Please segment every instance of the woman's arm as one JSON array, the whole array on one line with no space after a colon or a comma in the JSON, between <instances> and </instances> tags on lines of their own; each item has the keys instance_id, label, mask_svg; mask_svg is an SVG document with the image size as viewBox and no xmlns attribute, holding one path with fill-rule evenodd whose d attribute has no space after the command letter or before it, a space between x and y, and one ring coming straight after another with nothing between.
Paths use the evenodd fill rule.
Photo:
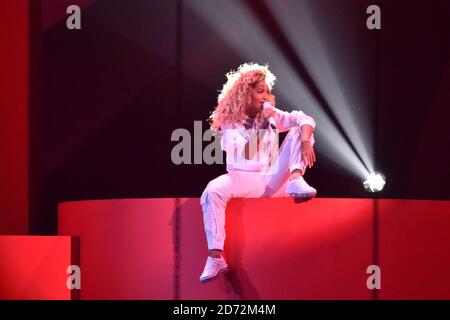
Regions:
<instances>
[{"instance_id":1,"label":"woman's arm","mask_svg":"<svg viewBox=\"0 0 450 320\"><path fill-rule=\"evenodd\" d=\"M314 164L316 160L316 156L312 145L312 135L314 131L313 127L307 124L306 124L302 126L301 127L301 155L305 165L311 168Z\"/></svg>"},{"instance_id":2,"label":"woman's arm","mask_svg":"<svg viewBox=\"0 0 450 320\"><path fill-rule=\"evenodd\" d=\"M274 108L275 113L274 117L277 129L281 132L287 131L293 127L302 127L306 125L311 127L312 131L307 130L305 133L306 134L310 133L308 137L310 137L314 130L316 124L313 118L298 110L296 110L289 112L284 111ZM303 134L303 128L302 131Z\"/></svg>"}]
</instances>

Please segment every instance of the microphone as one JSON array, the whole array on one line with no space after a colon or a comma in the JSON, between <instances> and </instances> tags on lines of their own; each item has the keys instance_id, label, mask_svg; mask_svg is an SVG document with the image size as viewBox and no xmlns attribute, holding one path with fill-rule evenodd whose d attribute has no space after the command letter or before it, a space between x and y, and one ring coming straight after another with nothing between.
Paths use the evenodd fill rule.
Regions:
<instances>
[{"instance_id":1,"label":"microphone","mask_svg":"<svg viewBox=\"0 0 450 320\"><path fill-rule=\"evenodd\" d=\"M272 116L268 118L269 123L272 128L275 129L276 129L275 121L273 116ZM271 103L266 101L266 102L263 103L263 108L264 110L268 109L272 109L274 107L270 104Z\"/></svg>"}]
</instances>

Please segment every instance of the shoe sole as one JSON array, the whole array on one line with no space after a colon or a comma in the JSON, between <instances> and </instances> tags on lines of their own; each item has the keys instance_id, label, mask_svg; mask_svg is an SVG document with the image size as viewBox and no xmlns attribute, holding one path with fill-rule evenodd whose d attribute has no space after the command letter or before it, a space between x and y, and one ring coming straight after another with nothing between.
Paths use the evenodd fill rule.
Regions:
<instances>
[{"instance_id":1,"label":"shoe sole","mask_svg":"<svg viewBox=\"0 0 450 320\"><path fill-rule=\"evenodd\" d=\"M224 269L219 270L217 274L214 275L207 278L200 279L201 284L202 283L205 283L215 279L221 274L223 273L227 273L229 271L228 268L224 268Z\"/></svg>"},{"instance_id":2,"label":"shoe sole","mask_svg":"<svg viewBox=\"0 0 450 320\"><path fill-rule=\"evenodd\" d=\"M315 193L288 193L288 195L294 198L306 199L311 198L311 199L317 196L317 192L313 192Z\"/></svg>"}]
</instances>

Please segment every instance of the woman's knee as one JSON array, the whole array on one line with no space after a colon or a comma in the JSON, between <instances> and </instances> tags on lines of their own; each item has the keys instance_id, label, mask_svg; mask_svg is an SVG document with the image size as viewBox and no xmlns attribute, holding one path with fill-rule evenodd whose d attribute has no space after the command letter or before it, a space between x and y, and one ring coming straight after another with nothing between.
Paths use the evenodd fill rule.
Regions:
<instances>
[{"instance_id":1,"label":"woman's knee","mask_svg":"<svg viewBox=\"0 0 450 320\"><path fill-rule=\"evenodd\" d=\"M302 138L302 134L301 127L294 126L289 130L289 134L296 137L297 139L301 140ZM314 136L314 134L311 134L310 141L311 145L314 145L315 141Z\"/></svg>"},{"instance_id":2,"label":"woman's knee","mask_svg":"<svg viewBox=\"0 0 450 320\"><path fill-rule=\"evenodd\" d=\"M208 183L201 196L201 205L205 211L211 201L217 201L215 200L224 201L228 201L231 196L228 191L228 185L221 179L216 178Z\"/></svg>"},{"instance_id":3,"label":"woman's knee","mask_svg":"<svg viewBox=\"0 0 450 320\"><path fill-rule=\"evenodd\" d=\"M219 197L226 196L226 189L223 187L217 184L212 183L210 182L204 190L203 193L206 196L213 197Z\"/></svg>"}]
</instances>

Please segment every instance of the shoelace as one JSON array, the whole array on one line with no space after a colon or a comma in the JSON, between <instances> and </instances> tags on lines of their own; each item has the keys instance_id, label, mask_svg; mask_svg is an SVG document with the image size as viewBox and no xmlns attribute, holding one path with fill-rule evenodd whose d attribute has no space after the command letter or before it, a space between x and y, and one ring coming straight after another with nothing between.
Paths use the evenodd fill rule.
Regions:
<instances>
[{"instance_id":1,"label":"shoelace","mask_svg":"<svg viewBox=\"0 0 450 320\"><path fill-rule=\"evenodd\" d=\"M219 264L223 262L223 259L212 258L212 262L215 264Z\"/></svg>"}]
</instances>

